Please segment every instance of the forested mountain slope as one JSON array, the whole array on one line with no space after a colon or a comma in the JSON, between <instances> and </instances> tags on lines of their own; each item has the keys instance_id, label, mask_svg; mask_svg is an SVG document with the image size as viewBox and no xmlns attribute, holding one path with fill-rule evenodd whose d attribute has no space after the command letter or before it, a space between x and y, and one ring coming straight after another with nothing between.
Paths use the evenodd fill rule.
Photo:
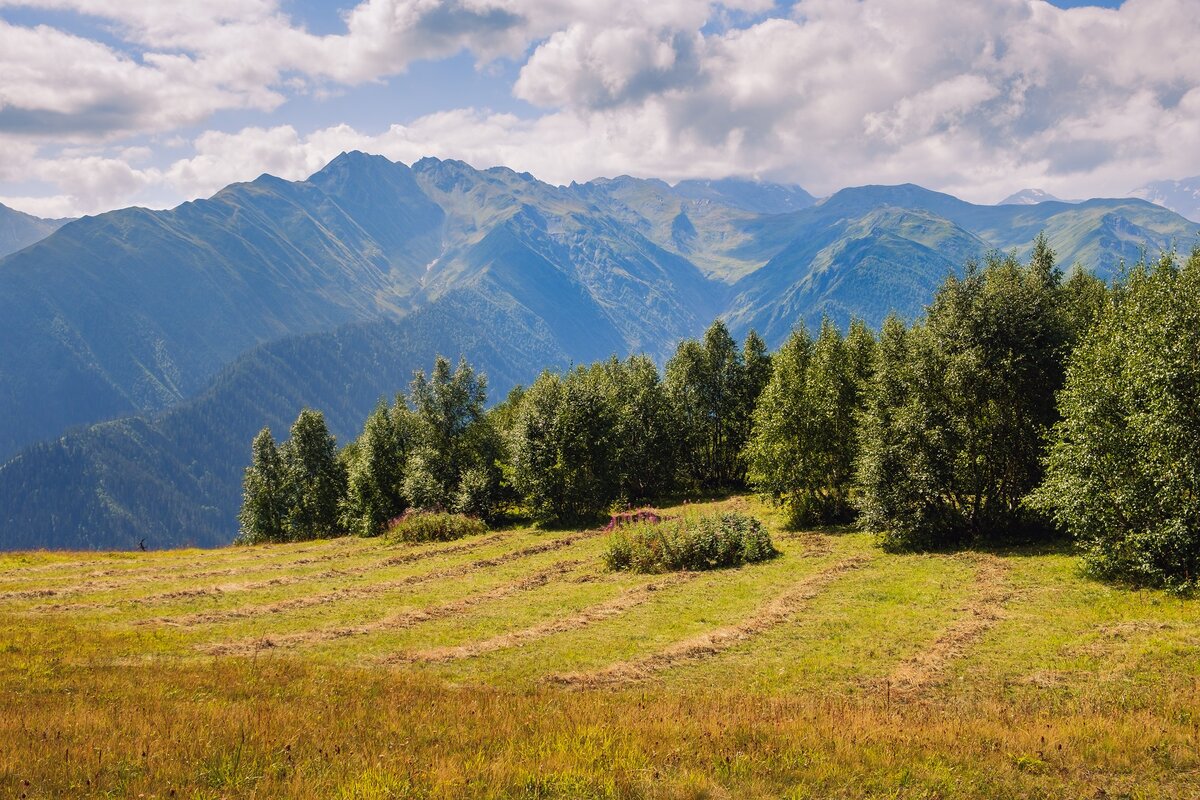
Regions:
<instances>
[{"instance_id":1,"label":"forested mountain slope","mask_svg":"<svg viewBox=\"0 0 1200 800\"><path fill-rule=\"evenodd\" d=\"M910 184L898 186L869 186L843 190L817 205L792 214L762 218L754 223L755 240L788 242L765 266L737 280L725 313L735 331L757 328L773 346L781 342L798 320L814 328L825 314L843 326L856 316L876 328L892 310L908 318L918 313L947 274L961 271L968 259L978 259L991 249L1014 250L1025 259L1036 235L1044 230L1062 265L1086 269L1108 279L1122 267L1173 248L1188 249L1200 239L1200 227L1158 206L1136 199L1091 200L1080 203L1046 202L1031 206L980 206Z\"/></svg>"},{"instance_id":2,"label":"forested mountain slope","mask_svg":"<svg viewBox=\"0 0 1200 800\"><path fill-rule=\"evenodd\" d=\"M425 263L434 255L441 212L416 189L406 167L394 165L370 187L382 210L374 217L353 216L341 205L342 196L322 189L323 172L310 182L292 183L267 176L163 213L134 208L78 220L48 238L0 262L0 398L6 413L0 416L0 458L31 442L58 434L70 426L136 412L156 412L196 392L221 368L252 346L288 335L323 330L351 321L373 318L415 289ZM337 188L360 191L361 178Z\"/></svg>"},{"instance_id":3,"label":"forested mountain slope","mask_svg":"<svg viewBox=\"0 0 1200 800\"><path fill-rule=\"evenodd\" d=\"M24 450L0 469L0 550L49 546L76 548L133 548L143 539L152 547L225 545L233 536L248 442L264 424L283 435L302 408L324 409L332 430L345 442L357 434L366 415L381 397L389 400L407 385L415 369L429 369L435 353L462 354L488 374L492 396L502 397L514 384L531 380L530 364L562 368L569 359L540 320L476 292L458 291L403 319L348 324L333 331L290 337L250 351L221 372L202 393L153 418L132 417L94 425Z\"/></svg>"},{"instance_id":4,"label":"forested mountain slope","mask_svg":"<svg viewBox=\"0 0 1200 800\"><path fill-rule=\"evenodd\" d=\"M642 351L662 360L682 337L697 335L716 315L724 316L737 336L754 326L775 346L801 321L813 327L825 313L842 325L857 316L876 326L889 311L915 317L945 275L993 248L1027 250L1037 232L1045 230L1061 261L1109 275L1141 254L1200 241L1200 226L1144 201L1129 199L1013 206L978 206L912 185L850 188L816 203L801 188L734 180L669 183L624 177L556 187L502 167L480 170L458 161L423 159L410 167L376 156L349 152L303 182L264 176L169 211L126 209L76 221L0 262L0 540L0 545L126 545L143 535L166 541L228 541L235 529L229 498L254 429L290 422L301 403L344 410L334 426L344 433L355 430L377 396L396 392L439 351L452 358L467 350L496 385L529 380L544 367ZM423 309L442 316L446 339L433 338ZM226 439L229 445L190 451L192 439ZM285 351L288 368L277 370L260 360ZM487 343L493 354L480 356L463 343Z\"/></svg>"}]
</instances>

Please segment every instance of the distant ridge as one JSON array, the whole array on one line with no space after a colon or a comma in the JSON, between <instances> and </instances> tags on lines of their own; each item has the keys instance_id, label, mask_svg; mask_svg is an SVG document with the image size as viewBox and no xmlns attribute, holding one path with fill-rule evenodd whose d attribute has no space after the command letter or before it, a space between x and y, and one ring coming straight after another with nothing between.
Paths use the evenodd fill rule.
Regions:
<instances>
[{"instance_id":1,"label":"distant ridge","mask_svg":"<svg viewBox=\"0 0 1200 800\"><path fill-rule=\"evenodd\" d=\"M15 210L0 203L0 257L13 253L35 243L49 235L71 220L67 219L43 219Z\"/></svg>"},{"instance_id":2,"label":"distant ridge","mask_svg":"<svg viewBox=\"0 0 1200 800\"><path fill-rule=\"evenodd\" d=\"M814 204L817 200L800 186L731 178L715 180L684 180L672 187L676 194L694 200L711 200L728 204L737 208L758 213L778 214L801 210Z\"/></svg>"},{"instance_id":3,"label":"distant ridge","mask_svg":"<svg viewBox=\"0 0 1200 800\"><path fill-rule=\"evenodd\" d=\"M1040 189L1032 188L1027 188L1010 195L996 205L1034 205L1045 202L1060 202L1075 203L1080 201L1064 200Z\"/></svg>"},{"instance_id":4,"label":"distant ridge","mask_svg":"<svg viewBox=\"0 0 1200 800\"><path fill-rule=\"evenodd\" d=\"M1200 176L1179 180L1165 180L1148 183L1130 194L1169 209L1194 222L1200 222Z\"/></svg>"}]
</instances>

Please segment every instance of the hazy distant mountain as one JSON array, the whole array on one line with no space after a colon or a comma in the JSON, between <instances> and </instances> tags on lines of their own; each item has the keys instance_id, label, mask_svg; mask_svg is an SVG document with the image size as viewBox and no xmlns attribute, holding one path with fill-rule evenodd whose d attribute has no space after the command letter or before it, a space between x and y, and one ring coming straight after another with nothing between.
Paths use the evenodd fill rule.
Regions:
<instances>
[{"instance_id":1,"label":"hazy distant mountain","mask_svg":"<svg viewBox=\"0 0 1200 800\"><path fill-rule=\"evenodd\" d=\"M13 253L46 237L70 220L66 219L44 219L20 212L0 204L0 257Z\"/></svg>"},{"instance_id":2,"label":"hazy distant mountain","mask_svg":"<svg viewBox=\"0 0 1200 800\"><path fill-rule=\"evenodd\" d=\"M731 178L716 180L685 180L672 187L675 194L693 200L709 200L756 213L777 214L800 210L813 205L817 200L800 186Z\"/></svg>"},{"instance_id":3,"label":"hazy distant mountain","mask_svg":"<svg viewBox=\"0 0 1200 800\"><path fill-rule=\"evenodd\" d=\"M1076 201L1065 201L1040 189L1034 188L1028 188L1019 191L1009 196L996 205L1033 205L1045 202L1078 202Z\"/></svg>"},{"instance_id":4,"label":"hazy distant mountain","mask_svg":"<svg viewBox=\"0 0 1200 800\"><path fill-rule=\"evenodd\" d=\"M1200 222L1200 175L1189 179L1157 181L1149 183L1130 194L1169 209L1192 221Z\"/></svg>"},{"instance_id":5,"label":"hazy distant mountain","mask_svg":"<svg viewBox=\"0 0 1200 800\"><path fill-rule=\"evenodd\" d=\"M1200 241L1200 226L1139 198L981 207L913 185L852 187L815 204L801 188L734 180L668 183L624 177L556 187L505 168L477 170L459 161L421 160L410 167L376 156L346 153L303 182L265 176L169 211L126 209L79 220L0 262L0 546L127 546L145 535L151 543L226 542L233 534L238 482L253 432L268 422L280 433L304 403L328 410L339 434L353 434L377 397L403 389L413 368L428 366L436 352L472 357L500 389L532 379L545 367L641 351L665 360L681 337L699 334L715 315L724 315L738 336L754 326L777 346L799 322L815 326L825 314L841 325L857 316L876 326L889 311L916 317L946 274L995 247L1024 254L1043 229L1062 260L1108 275L1143 253Z\"/></svg>"}]
</instances>

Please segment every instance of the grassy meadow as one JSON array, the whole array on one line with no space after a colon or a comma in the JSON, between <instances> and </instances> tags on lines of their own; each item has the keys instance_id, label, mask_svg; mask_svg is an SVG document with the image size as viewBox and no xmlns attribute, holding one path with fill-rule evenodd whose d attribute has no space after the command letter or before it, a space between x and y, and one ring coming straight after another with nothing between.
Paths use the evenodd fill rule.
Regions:
<instances>
[{"instance_id":1,"label":"grassy meadow","mask_svg":"<svg viewBox=\"0 0 1200 800\"><path fill-rule=\"evenodd\" d=\"M1200 602L1088 580L1066 549L917 555L885 554L862 532L787 532L770 507L737 496L713 505L751 511L767 521L782 556L763 563L714 572L649 575L605 572L606 533L509 528L449 543L417 544L349 538L287 545L142 553L21 553L0 555L0 797L396 798L525 797L550 798L1027 798L1190 798L1200 796Z\"/></svg>"}]
</instances>

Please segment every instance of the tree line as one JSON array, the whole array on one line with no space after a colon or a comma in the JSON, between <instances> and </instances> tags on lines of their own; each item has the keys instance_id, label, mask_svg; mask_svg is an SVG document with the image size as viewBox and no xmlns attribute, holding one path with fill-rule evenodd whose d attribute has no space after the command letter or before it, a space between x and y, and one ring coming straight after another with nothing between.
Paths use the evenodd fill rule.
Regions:
<instances>
[{"instance_id":1,"label":"tree line","mask_svg":"<svg viewBox=\"0 0 1200 800\"><path fill-rule=\"evenodd\" d=\"M265 429L254 439L252 463L246 472L241 539L246 542L291 540L342 532L375 536L406 509L446 509L490 519L517 508L543 523L589 520L611 507L678 493L749 488L773 498L797 525L856 521L891 549L932 549L1073 536L1094 572L1179 588L1196 583L1200 564L1200 249L1183 263L1174 253L1133 267L1111 286L1079 269L1066 280L1044 236L1038 236L1028 262L994 252L943 283L921 319L911 324L890 316L876 334L857 321L844 333L827 320L814 337L801 325L774 354L753 330L739 346L720 319L698 340L683 340L661 372L652 360L638 355L543 374L488 410L485 379L463 360L455 367L439 356L430 374L417 372L407 393L375 408L358 439L339 449L316 411L305 410L281 445Z\"/></svg>"},{"instance_id":2,"label":"tree line","mask_svg":"<svg viewBox=\"0 0 1200 800\"><path fill-rule=\"evenodd\" d=\"M455 366L439 355L429 374L418 370L407 392L375 407L356 440L339 449L319 411L305 409L280 444L266 427L253 439L251 464L245 473L240 539L245 542L298 540L340 532L374 536L408 508L449 510L491 519L519 505L538 521L568 523L591 519L613 505L682 492L745 486L744 446L750 434L755 403L771 372L766 343L752 331L740 347L720 320L699 340L684 341L662 375L653 360L641 355L583 365L562 373L546 371L527 387L516 387L503 402L486 409L486 378L463 359Z\"/></svg>"}]
</instances>

